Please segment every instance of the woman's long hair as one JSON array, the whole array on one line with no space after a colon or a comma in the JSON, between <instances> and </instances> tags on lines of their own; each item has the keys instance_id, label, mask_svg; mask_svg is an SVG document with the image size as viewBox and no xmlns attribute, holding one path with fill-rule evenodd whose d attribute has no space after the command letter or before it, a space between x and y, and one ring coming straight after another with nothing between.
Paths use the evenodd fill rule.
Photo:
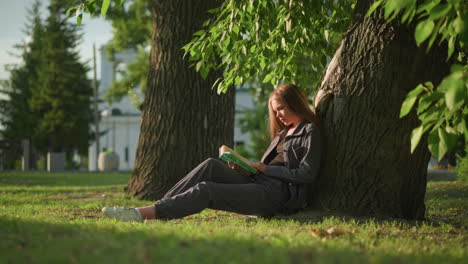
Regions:
<instances>
[{"instance_id":1,"label":"woman's long hair","mask_svg":"<svg viewBox=\"0 0 468 264\"><path fill-rule=\"evenodd\" d=\"M313 122L318 126L320 125L314 112L309 106L307 99L301 90L296 86L292 84L283 84L275 89L271 94L269 98L268 106L269 112L269 129L271 140L283 129L286 127L276 116L271 106L271 101L274 99L279 101L284 104L292 111L305 120Z\"/></svg>"}]
</instances>

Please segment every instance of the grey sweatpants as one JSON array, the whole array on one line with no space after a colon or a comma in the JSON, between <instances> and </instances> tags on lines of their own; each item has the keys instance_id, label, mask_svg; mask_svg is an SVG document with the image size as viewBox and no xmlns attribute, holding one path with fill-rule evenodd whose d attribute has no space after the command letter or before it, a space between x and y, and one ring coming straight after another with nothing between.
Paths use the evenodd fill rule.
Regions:
<instances>
[{"instance_id":1,"label":"grey sweatpants","mask_svg":"<svg viewBox=\"0 0 468 264\"><path fill-rule=\"evenodd\" d=\"M241 175L240 173L228 167L226 163L216 159L211 158L206 160L194 169L167 192L164 197L155 204L156 210L156 217L159 219L172 219L179 218L200 212L206 208L228 211L243 214L264 216L268 217L283 211L283 207L289 196L288 190L284 183L276 179L270 178L261 174L257 174L253 177Z\"/></svg>"}]
</instances>

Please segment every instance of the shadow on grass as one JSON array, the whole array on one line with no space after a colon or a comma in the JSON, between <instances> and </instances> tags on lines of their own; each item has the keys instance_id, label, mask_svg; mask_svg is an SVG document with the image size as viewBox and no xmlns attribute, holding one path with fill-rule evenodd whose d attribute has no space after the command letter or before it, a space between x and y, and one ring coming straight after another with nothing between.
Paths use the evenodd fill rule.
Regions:
<instances>
[{"instance_id":1,"label":"shadow on grass","mask_svg":"<svg viewBox=\"0 0 468 264\"><path fill-rule=\"evenodd\" d=\"M413 263L435 263L439 260L446 263L460 262L461 260L450 256L432 255L422 256L416 253L412 255L396 253L391 255L378 252L367 252L363 249L354 249L343 247L333 247L317 244L318 247L293 247L287 245L279 246L269 240L246 238L236 238L220 232L213 233L208 239L206 236L194 237L159 229L157 224L149 226L146 230L141 230L146 226L136 223L132 224L101 222L88 222L83 224L73 223L62 223L63 219L59 219L56 223L45 222L9 217L0 217L0 260L9 263L156 263L316 263L360 263L375 262L398 263L404 262Z\"/></svg>"},{"instance_id":2,"label":"shadow on grass","mask_svg":"<svg viewBox=\"0 0 468 264\"><path fill-rule=\"evenodd\" d=\"M64 172L56 173L40 172L2 172L0 175L0 184L3 185L30 186L78 186L82 187L87 186L98 186L113 185L126 184L131 177L131 173L96 173Z\"/></svg>"},{"instance_id":3,"label":"shadow on grass","mask_svg":"<svg viewBox=\"0 0 468 264\"><path fill-rule=\"evenodd\" d=\"M426 200L451 200L455 198L468 198L468 185L464 184L450 183L445 183L441 182L436 185L431 186L433 187L427 189L426 198Z\"/></svg>"}]
</instances>

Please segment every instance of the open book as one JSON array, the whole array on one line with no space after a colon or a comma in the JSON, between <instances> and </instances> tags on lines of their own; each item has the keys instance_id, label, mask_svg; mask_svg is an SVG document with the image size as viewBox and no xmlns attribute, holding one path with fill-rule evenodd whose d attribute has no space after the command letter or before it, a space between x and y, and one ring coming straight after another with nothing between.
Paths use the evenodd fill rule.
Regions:
<instances>
[{"instance_id":1,"label":"open book","mask_svg":"<svg viewBox=\"0 0 468 264\"><path fill-rule=\"evenodd\" d=\"M219 158L227 162L234 163L238 165L242 168L247 172L254 173L256 173L256 169L252 167L249 165L249 161L240 155L230 148L225 145L222 145L219 150Z\"/></svg>"}]
</instances>

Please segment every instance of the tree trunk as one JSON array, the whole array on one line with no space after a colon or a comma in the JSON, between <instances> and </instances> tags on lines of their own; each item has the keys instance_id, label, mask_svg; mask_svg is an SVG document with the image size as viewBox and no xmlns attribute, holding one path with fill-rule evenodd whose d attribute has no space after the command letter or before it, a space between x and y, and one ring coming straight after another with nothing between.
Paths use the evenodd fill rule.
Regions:
<instances>
[{"instance_id":1,"label":"tree trunk","mask_svg":"<svg viewBox=\"0 0 468 264\"><path fill-rule=\"evenodd\" d=\"M217 150L221 144L233 145L234 110L234 89L223 95L218 95L210 87L221 73L213 73L205 80L195 71L183 57L184 52L181 48L192 39L192 34L201 28L201 24L208 18L207 10L212 9L221 3L217 0L201 1L194 2L185 0L166 1L153 1L152 9L153 29L150 60L150 69L148 79L148 88L143 105L142 121L133 175L128 184L127 193L141 199L155 200L161 198L174 184L199 163L209 157L217 157Z\"/></svg>"},{"instance_id":2,"label":"tree trunk","mask_svg":"<svg viewBox=\"0 0 468 264\"><path fill-rule=\"evenodd\" d=\"M364 15L373 1L360 0L357 4L351 25L327 70L321 88L326 93L331 93L335 96L324 113L324 126L326 138L326 152L321 174L317 182L316 205L328 209L362 215L374 215L412 219L424 219L425 208L424 201L426 186L427 164L430 157L425 136L412 155L410 151L410 137L412 129L418 126L419 122L414 111L404 119L399 118L400 107L407 93L421 83L428 81L439 83L442 77L447 73L448 67L445 61L446 49L434 48L428 55L425 48L417 48L414 39L414 29L399 23L398 18L386 25L383 15L383 10L378 10L367 19Z\"/></svg>"}]
</instances>

